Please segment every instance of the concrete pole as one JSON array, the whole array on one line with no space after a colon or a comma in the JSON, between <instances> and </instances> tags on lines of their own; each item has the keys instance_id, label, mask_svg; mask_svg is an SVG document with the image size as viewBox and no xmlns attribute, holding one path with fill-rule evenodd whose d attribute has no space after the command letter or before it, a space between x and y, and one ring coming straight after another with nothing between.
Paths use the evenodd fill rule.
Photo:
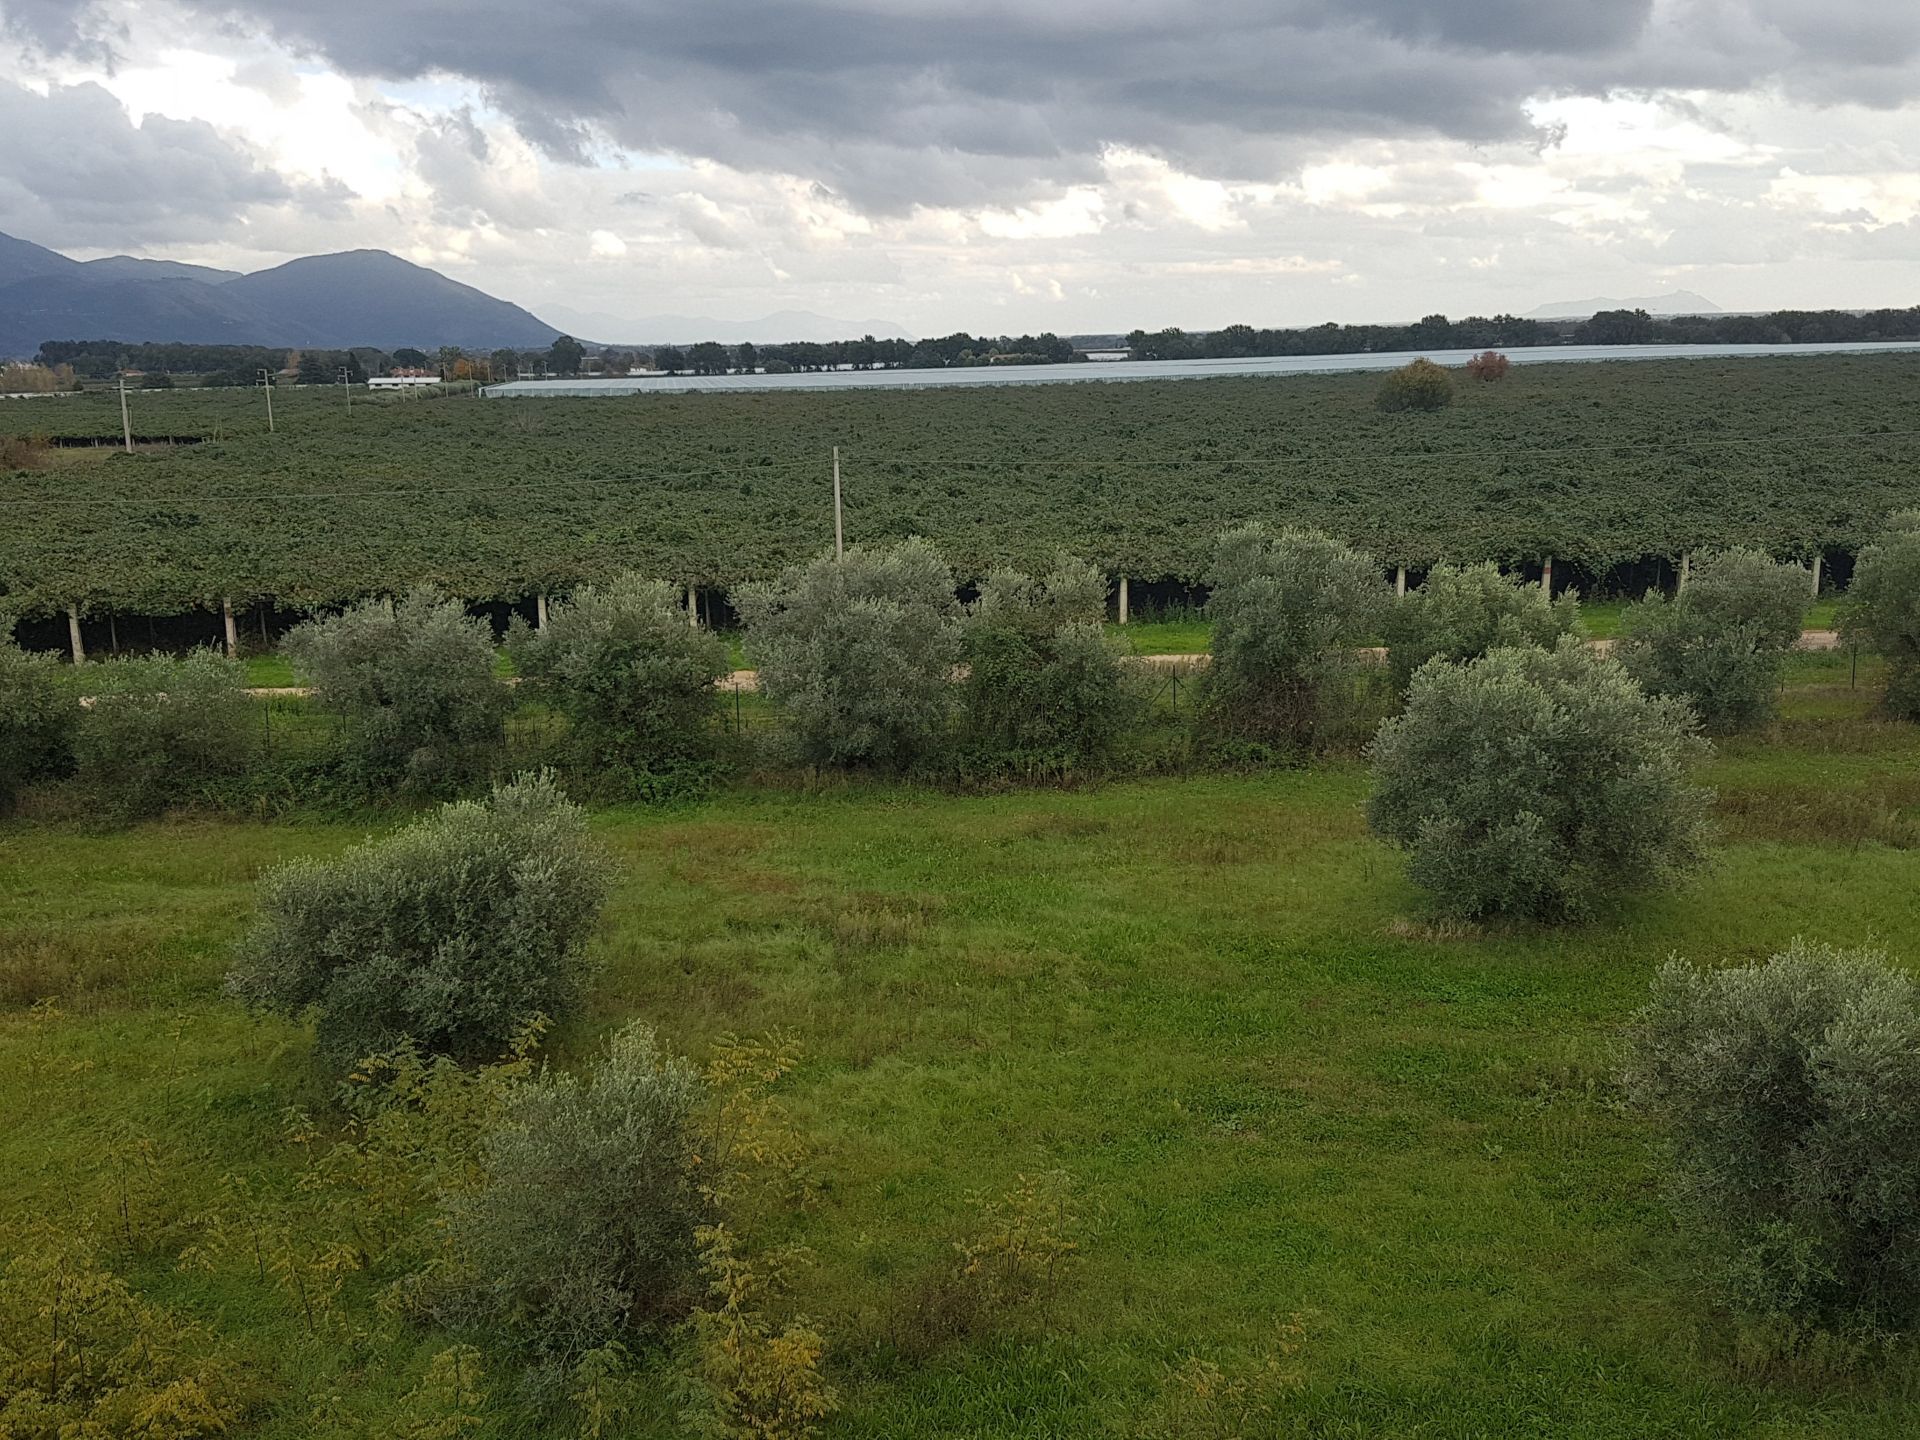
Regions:
<instances>
[{"instance_id":1,"label":"concrete pole","mask_svg":"<svg viewBox=\"0 0 1920 1440\"><path fill-rule=\"evenodd\" d=\"M687 598L686 602L689 628L698 628L698 611L695 585L689 582L687 589Z\"/></svg>"},{"instance_id":2,"label":"concrete pole","mask_svg":"<svg viewBox=\"0 0 1920 1440\"><path fill-rule=\"evenodd\" d=\"M1677 588L1677 592L1683 592L1687 586L1690 569L1690 551L1683 551L1681 556Z\"/></svg>"},{"instance_id":3,"label":"concrete pole","mask_svg":"<svg viewBox=\"0 0 1920 1440\"><path fill-rule=\"evenodd\" d=\"M134 453L124 373L119 376L119 400L123 423L123 436L126 453Z\"/></svg>"},{"instance_id":4,"label":"concrete pole","mask_svg":"<svg viewBox=\"0 0 1920 1440\"><path fill-rule=\"evenodd\" d=\"M1819 597L1821 584L1823 558L1823 554L1816 552L1811 564L1811 595L1816 601Z\"/></svg>"},{"instance_id":5,"label":"concrete pole","mask_svg":"<svg viewBox=\"0 0 1920 1440\"><path fill-rule=\"evenodd\" d=\"M86 655L83 641L77 604L70 603L67 609L70 641L73 662L77 665L85 663Z\"/></svg>"},{"instance_id":6,"label":"concrete pole","mask_svg":"<svg viewBox=\"0 0 1920 1440\"><path fill-rule=\"evenodd\" d=\"M222 606L227 655L231 658L237 658L238 647L236 621L230 597L223 597Z\"/></svg>"},{"instance_id":7,"label":"concrete pole","mask_svg":"<svg viewBox=\"0 0 1920 1440\"><path fill-rule=\"evenodd\" d=\"M836 561L844 557L844 546L841 489L840 455L837 445L832 450L833 493L834 503L835 551Z\"/></svg>"},{"instance_id":8,"label":"concrete pole","mask_svg":"<svg viewBox=\"0 0 1920 1440\"><path fill-rule=\"evenodd\" d=\"M1129 578L1123 575L1119 578L1117 595L1118 623L1123 626L1129 624Z\"/></svg>"},{"instance_id":9,"label":"concrete pole","mask_svg":"<svg viewBox=\"0 0 1920 1440\"><path fill-rule=\"evenodd\" d=\"M1550 597L1552 593L1553 557L1549 555L1544 558L1541 585L1542 590Z\"/></svg>"},{"instance_id":10,"label":"concrete pole","mask_svg":"<svg viewBox=\"0 0 1920 1440\"><path fill-rule=\"evenodd\" d=\"M1407 568L1402 564L1396 568L1395 585L1396 599L1404 599L1407 589Z\"/></svg>"},{"instance_id":11,"label":"concrete pole","mask_svg":"<svg viewBox=\"0 0 1920 1440\"><path fill-rule=\"evenodd\" d=\"M547 628L548 620L548 612L547 597L543 591L536 594L536 628L543 632Z\"/></svg>"}]
</instances>

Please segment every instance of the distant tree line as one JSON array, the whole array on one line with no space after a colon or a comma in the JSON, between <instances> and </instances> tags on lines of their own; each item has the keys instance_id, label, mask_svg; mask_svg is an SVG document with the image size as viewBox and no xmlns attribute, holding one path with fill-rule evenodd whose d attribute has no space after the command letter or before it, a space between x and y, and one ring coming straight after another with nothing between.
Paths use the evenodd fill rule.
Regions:
<instances>
[{"instance_id":1,"label":"distant tree line","mask_svg":"<svg viewBox=\"0 0 1920 1440\"><path fill-rule=\"evenodd\" d=\"M101 340L47 341L36 358L45 367L68 365L83 379L107 379L123 370L199 375L207 385L253 383L259 370L295 371L298 383L333 383L342 367L357 381L395 369L436 370L445 378L499 381L527 376L626 375L637 370L703 376L762 372L774 374L836 370L919 369L1075 362L1083 357L1070 340L1054 333L990 336L962 332L914 341L867 336L843 341L724 345L718 342L594 350L571 336L559 336L548 349L469 351L460 347L329 350ZM1787 310L1747 315L1654 316L1639 308L1602 311L1585 320L1430 315L1408 325L1320 325L1282 330L1239 324L1208 332L1133 330L1124 343L1135 360L1182 360L1525 347L1566 344L1807 344L1920 339L1920 307L1859 312Z\"/></svg>"},{"instance_id":2,"label":"distant tree line","mask_svg":"<svg viewBox=\"0 0 1920 1440\"><path fill-rule=\"evenodd\" d=\"M1920 307L1859 312L1786 310L1754 315L1653 316L1641 308L1600 311L1588 319L1539 320L1507 315L1453 319L1437 313L1407 325L1344 325L1329 323L1298 329L1267 329L1241 324L1210 332L1189 332L1174 327L1154 332L1134 330L1125 341L1135 359L1176 360L1522 347L1565 344L1615 345L1673 343L1740 344L1832 343L1920 338Z\"/></svg>"}]
</instances>

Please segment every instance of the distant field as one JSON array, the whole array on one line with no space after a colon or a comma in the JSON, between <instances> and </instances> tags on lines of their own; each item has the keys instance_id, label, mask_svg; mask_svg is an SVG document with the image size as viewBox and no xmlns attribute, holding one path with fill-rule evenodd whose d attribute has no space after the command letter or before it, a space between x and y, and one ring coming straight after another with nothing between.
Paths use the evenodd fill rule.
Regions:
<instances>
[{"instance_id":1,"label":"distant field","mask_svg":"<svg viewBox=\"0 0 1920 1440\"><path fill-rule=\"evenodd\" d=\"M1366 835L1357 765L972 797L857 782L808 793L744 789L680 812L607 811L594 824L619 867L590 1017L556 1037L555 1061L573 1064L635 1016L696 1056L724 1032L792 1031L806 1056L791 1088L823 1192L783 1236L812 1248L794 1300L822 1331L844 1408L822 1435L865 1440L1119 1436L1625 1440L1906 1440L1918 1379L1907 1356L1833 1384L1796 1383L1745 1370L1730 1323L1690 1289L1689 1257L1660 1200L1650 1130L1615 1102L1617 1032L1670 952L1713 963L1761 957L1797 936L1886 945L1911 966L1920 859L1920 731L1876 720L1839 657L1802 657L1774 733L1725 745L1706 771L1728 841L1721 862L1687 889L1568 928L1430 926L1394 855ZM450 1339L429 1326L383 1329L368 1284L349 1276L335 1324L310 1333L294 1300L241 1266L204 1274L177 1261L230 1174L271 1198L294 1194L311 1162L289 1138L289 1108L329 1114L302 1027L244 1016L219 987L263 868L292 856L333 854L396 821L376 816L270 824L186 818L107 834L88 824L0 822L0 1090L18 1121L0 1126L0 1218L90 1219L140 1292L202 1323L244 1375L249 1437L307 1440L324 1397L364 1423L330 1434L401 1434L399 1400ZM900 1347L927 1276L953 1263L952 1238L1022 1172L1071 1176L1081 1254L1053 1301L917 1353ZM570 1410L523 1396L510 1360L488 1351L487 1440L575 1435ZM1196 1361L1260 1388L1275 1418L1259 1427L1181 1421ZM647 1405L627 1436L678 1435L664 1354L640 1355Z\"/></svg>"},{"instance_id":2,"label":"distant field","mask_svg":"<svg viewBox=\"0 0 1920 1440\"><path fill-rule=\"evenodd\" d=\"M1372 406L1376 377L1352 374L883 393L679 395L519 404L462 398L353 406L336 390L278 392L273 436L257 391L142 392L133 426L140 436L206 437L203 442L4 476L9 523L0 529L0 596L24 613L167 614L232 598L242 609L269 596L291 606L390 591L428 580L473 600L521 598L627 568L719 591L818 552L831 541L831 450L841 448L849 539L869 543L918 532L939 542L964 582L1002 564L1044 565L1062 548L1140 581L1201 578L1214 534L1243 519L1322 526L1372 550L1385 566L1490 558L1526 570L1554 555L1557 574L1593 594L1663 583L1683 549L1748 542L1788 557L1853 551L1893 508L1920 503L1920 428L1912 417L1920 356L1872 355L1519 366L1500 384L1465 386L1445 413L1383 415ZM117 401L91 395L0 407L0 427L70 438L119 433Z\"/></svg>"}]
</instances>

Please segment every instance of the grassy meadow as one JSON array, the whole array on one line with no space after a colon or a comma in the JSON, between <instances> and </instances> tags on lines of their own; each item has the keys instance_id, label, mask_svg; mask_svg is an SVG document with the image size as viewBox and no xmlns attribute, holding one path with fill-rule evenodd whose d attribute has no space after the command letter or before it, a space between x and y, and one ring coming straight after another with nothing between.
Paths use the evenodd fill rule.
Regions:
<instances>
[{"instance_id":1,"label":"grassy meadow","mask_svg":"<svg viewBox=\"0 0 1920 1440\"><path fill-rule=\"evenodd\" d=\"M1782 719L1764 736L1727 742L1707 766L1726 840L1715 867L1688 887L1561 929L1433 924L1394 854L1366 834L1363 764L976 796L877 784L739 789L685 810L602 810L594 826L619 863L590 1017L553 1037L553 1058L571 1064L634 1016L695 1057L726 1033L793 1032L806 1057L786 1090L812 1141L819 1200L785 1223L817 1258L796 1277L794 1302L824 1333L843 1407L823 1433L851 1437L1234 1435L1485 1437L1905 1437L1920 1423L1915 1367L1904 1354L1821 1381L1760 1363L1691 1282L1689 1255L1660 1202L1647 1126L1618 1105L1611 1069L1618 1030L1669 953L1712 962L1761 958L1797 935L1885 947L1912 964L1920 875L1920 733L1874 717L1871 666L1851 689L1846 656L1797 657ZM260 873L285 858L334 853L397 821L379 815L347 823L180 818L117 831L46 819L0 822L0 1228L34 1215L87 1225L141 1292L198 1320L245 1377L249 1436L314 1435L317 1411L353 1416L352 1434L394 1434L395 1407L446 1337L382 1328L368 1294L345 1282L348 1333L308 1332L294 1306L250 1273L183 1271L177 1259L229 1175L272 1195L298 1186L303 1156L285 1136L288 1108L326 1109L301 1028L245 1015L219 989ZM1077 1257L1052 1295L973 1332L929 1333L914 1306L988 1196L1052 1169L1071 1176ZM505 1361L476 1436L582 1434L573 1419L518 1396ZM622 1434L674 1434L664 1357L642 1356L660 1391ZM1195 1399L1208 1384L1229 1387L1239 1419Z\"/></svg>"}]
</instances>

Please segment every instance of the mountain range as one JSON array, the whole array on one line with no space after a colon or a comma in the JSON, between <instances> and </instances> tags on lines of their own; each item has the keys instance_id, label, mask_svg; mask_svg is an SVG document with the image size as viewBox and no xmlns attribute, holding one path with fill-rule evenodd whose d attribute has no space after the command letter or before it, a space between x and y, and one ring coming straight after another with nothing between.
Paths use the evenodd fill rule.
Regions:
<instances>
[{"instance_id":1,"label":"mountain range","mask_svg":"<svg viewBox=\"0 0 1920 1440\"><path fill-rule=\"evenodd\" d=\"M1659 295L1621 299L1598 297L1576 301L1553 302L1533 310L1528 317L1534 319L1586 319L1601 311L1641 309L1654 316L1705 315L1724 313L1720 307L1696 292L1678 290Z\"/></svg>"},{"instance_id":2,"label":"mountain range","mask_svg":"<svg viewBox=\"0 0 1920 1440\"><path fill-rule=\"evenodd\" d=\"M46 340L114 340L330 348L415 346L429 351L443 344L475 349L546 347L560 332L522 308L380 250L361 250L303 258L250 274L122 255L83 262L19 238L0 233L0 357L31 357Z\"/></svg>"}]
</instances>

